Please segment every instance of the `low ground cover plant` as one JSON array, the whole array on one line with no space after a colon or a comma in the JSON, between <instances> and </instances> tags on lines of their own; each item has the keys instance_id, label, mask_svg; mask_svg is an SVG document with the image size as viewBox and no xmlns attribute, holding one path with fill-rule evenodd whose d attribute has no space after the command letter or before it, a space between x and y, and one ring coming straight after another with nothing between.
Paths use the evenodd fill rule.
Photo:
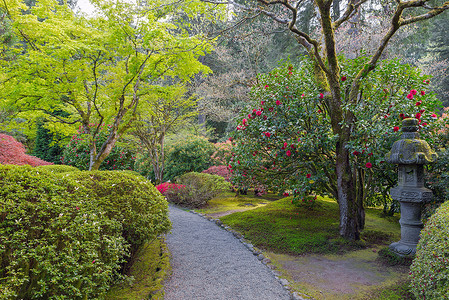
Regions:
<instances>
[{"instance_id":1,"label":"low ground cover plant","mask_svg":"<svg viewBox=\"0 0 449 300\"><path fill-rule=\"evenodd\" d=\"M55 173L27 166L0 166L0 291L0 299L92 299L104 297L112 282L123 278L124 266L141 245L169 229L170 225L167 215L167 203L151 184L142 177L121 172L87 172Z\"/></svg>"},{"instance_id":2,"label":"low ground cover plant","mask_svg":"<svg viewBox=\"0 0 449 300\"><path fill-rule=\"evenodd\" d=\"M399 238L399 225L396 218L382 218L379 211L368 209L366 216L369 221L362 235L362 241L352 243L338 236L338 221L339 211L337 203L326 197L318 196L314 207L292 205L293 197L290 196L270 203L265 206L251 210L231 214L220 218L224 223L239 231L255 245L259 248L278 253L298 255L310 253L337 253L343 251L351 250L386 242Z\"/></svg>"},{"instance_id":3,"label":"low ground cover plant","mask_svg":"<svg viewBox=\"0 0 449 300\"><path fill-rule=\"evenodd\" d=\"M449 202L444 202L436 212L429 220L421 232L421 237L417 247L417 252L410 269L411 290L417 299L449 299L449 207Z\"/></svg>"}]
</instances>

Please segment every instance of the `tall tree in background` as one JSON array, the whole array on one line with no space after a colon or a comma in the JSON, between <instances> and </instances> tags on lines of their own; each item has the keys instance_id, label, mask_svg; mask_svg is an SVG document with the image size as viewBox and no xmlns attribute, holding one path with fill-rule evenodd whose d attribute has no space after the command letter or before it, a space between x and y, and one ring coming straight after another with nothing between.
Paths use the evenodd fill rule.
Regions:
<instances>
[{"instance_id":1,"label":"tall tree in background","mask_svg":"<svg viewBox=\"0 0 449 300\"><path fill-rule=\"evenodd\" d=\"M198 58L211 49L210 43L199 36L190 36L184 31L176 32L174 24L161 20L146 7L138 7L126 2L113 2L99 1L94 2L102 14L93 18L76 17L67 6L55 5L53 1L47 0L38 1L30 10L30 14L22 14L22 10L28 10L26 4L11 0L0 3L0 10L6 12L20 43L15 44L13 48L15 59L13 63L2 61L0 67L2 84L0 94L2 107L15 107L22 113L39 111L47 120L67 125L73 130L73 125L80 125L83 132L91 136L89 169L98 169L102 161L108 156L118 139L131 127L137 116L140 99L153 91L152 87L162 85L164 78L176 78L182 82L189 81L191 77L200 72L207 74L210 70L199 62ZM94 142L103 123L109 124L109 136L98 149ZM68 116L64 117L56 112L65 111ZM192 8L192 12L205 6L201 5Z\"/></svg>"},{"instance_id":2,"label":"tall tree in background","mask_svg":"<svg viewBox=\"0 0 449 300\"><path fill-rule=\"evenodd\" d=\"M251 13L255 17L262 14L285 26L290 30L296 39L307 51L314 63L314 79L318 85L323 96L320 101L325 113L329 116L332 132L335 136L334 150L336 159L335 172L337 179L338 195L337 199L340 209L340 235L349 239L356 240L360 238L360 231L364 225L364 212L363 203L357 201L352 179L354 175L351 166L348 145L352 139L352 133L357 123L353 112L346 107L359 105L363 99L360 89L361 82L368 74L374 70L391 39L401 27L432 18L442 13L449 8L449 2L439 1L430 2L426 0L395 1L390 3L391 10L389 14L389 28L376 47L368 62L355 75L350 86L347 90L342 90L340 59L337 54L337 46L339 41L335 39L335 31L346 22L358 14L362 5L369 2L365 0L350 0L346 2L327 0L316 0L312 2L318 13L320 28L319 36L314 36L303 31L297 26L301 16L300 12L308 1L268 0L262 0L246 1L247 5L231 0L224 1L204 0L210 3L224 4L234 9ZM342 13L338 19L332 18L333 6L339 2Z\"/></svg>"}]
</instances>

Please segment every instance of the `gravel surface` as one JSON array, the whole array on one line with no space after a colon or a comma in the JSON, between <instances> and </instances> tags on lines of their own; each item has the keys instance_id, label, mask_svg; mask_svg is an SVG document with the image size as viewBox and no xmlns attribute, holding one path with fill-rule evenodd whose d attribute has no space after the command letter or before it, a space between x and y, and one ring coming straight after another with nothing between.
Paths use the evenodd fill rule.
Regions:
<instances>
[{"instance_id":1,"label":"gravel surface","mask_svg":"<svg viewBox=\"0 0 449 300\"><path fill-rule=\"evenodd\" d=\"M213 223L198 215L170 206L170 216L173 226L172 232L167 235L167 244L172 256L171 262L172 276L165 281L165 300L199 300L203 299L214 300L255 300L276 300L291 299L290 293L286 290L267 267L261 263L254 254L229 232L224 230Z\"/></svg>"}]
</instances>

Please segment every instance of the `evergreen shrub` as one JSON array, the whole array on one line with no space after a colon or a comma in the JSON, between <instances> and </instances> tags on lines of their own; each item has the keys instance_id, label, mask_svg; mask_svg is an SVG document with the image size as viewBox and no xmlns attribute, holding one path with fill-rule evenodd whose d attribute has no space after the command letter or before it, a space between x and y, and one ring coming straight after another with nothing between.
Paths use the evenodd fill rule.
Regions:
<instances>
[{"instance_id":1,"label":"evergreen shrub","mask_svg":"<svg viewBox=\"0 0 449 300\"><path fill-rule=\"evenodd\" d=\"M105 213L107 217L121 222L123 229L122 233L124 238L131 246L130 251L131 256L147 241L154 239L159 235L166 232L170 229L171 224L168 218L168 206L167 202L164 198L150 182L140 175L131 174L127 172L105 171L86 171L80 172L67 173L65 176L77 182L89 190L91 198L95 199L96 203Z\"/></svg>"},{"instance_id":2,"label":"evergreen shrub","mask_svg":"<svg viewBox=\"0 0 449 300\"><path fill-rule=\"evenodd\" d=\"M211 156L216 150L213 144L209 142L206 138L192 135L189 135L184 138L178 139L172 143L167 143L167 150L164 179L167 180L171 180L177 176L190 172L200 172L212 165L212 161Z\"/></svg>"},{"instance_id":3,"label":"evergreen shrub","mask_svg":"<svg viewBox=\"0 0 449 300\"><path fill-rule=\"evenodd\" d=\"M44 170L53 173L64 173L80 171L79 169L73 166L63 165L42 165L44 166L39 166L35 168L39 170Z\"/></svg>"},{"instance_id":4,"label":"evergreen shrub","mask_svg":"<svg viewBox=\"0 0 449 300\"><path fill-rule=\"evenodd\" d=\"M0 281L1 299L89 299L102 298L113 280L123 278L120 274L126 259L131 258L141 245L170 229L167 202L148 181L141 176L122 172L103 171L60 173L51 173L42 168L7 166L0 166Z\"/></svg>"},{"instance_id":5,"label":"evergreen shrub","mask_svg":"<svg viewBox=\"0 0 449 300\"><path fill-rule=\"evenodd\" d=\"M176 194L176 204L189 207L201 207L207 204L208 201L222 192L231 188L231 184L225 181L224 177L204 173L190 172L181 176L176 179L177 183L185 186L185 188L176 190L169 191Z\"/></svg>"},{"instance_id":6,"label":"evergreen shrub","mask_svg":"<svg viewBox=\"0 0 449 300\"><path fill-rule=\"evenodd\" d=\"M100 297L105 293L114 274L118 274L123 257L127 254L128 248L121 233L123 229L119 220L106 217L104 209L97 206L90 192L76 182L51 173L26 166L10 166L0 166L0 292L0 299L91 299Z\"/></svg>"},{"instance_id":7,"label":"evergreen shrub","mask_svg":"<svg viewBox=\"0 0 449 300\"><path fill-rule=\"evenodd\" d=\"M416 256L410 268L411 290L417 299L449 299L449 202L444 202L430 218L421 232L421 237L417 247L417 251Z\"/></svg>"}]
</instances>

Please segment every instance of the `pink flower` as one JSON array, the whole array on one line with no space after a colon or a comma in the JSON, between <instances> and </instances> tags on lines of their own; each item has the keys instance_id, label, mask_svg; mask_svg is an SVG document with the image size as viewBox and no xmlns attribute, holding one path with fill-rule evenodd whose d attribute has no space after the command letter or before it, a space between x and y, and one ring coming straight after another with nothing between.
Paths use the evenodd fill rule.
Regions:
<instances>
[{"instance_id":1,"label":"pink flower","mask_svg":"<svg viewBox=\"0 0 449 300\"><path fill-rule=\"evenodd\" d=\"M347 77L346 76L342 76L341 79L342 83L343 82L347 80Z\"/></svg>"},{"instance_id":2,"label":"pink flower","mask_svg":"<svg viewBox=\"0 0 449 300\"><path fill-rule=\"evenodd\" d=\"M276 105L280 105L282 103L278 100L276 100Z\"/></svg>"},{"instance_id":3,"label":"pink flower","mask_svg":"<svg viewBox=\"0 0 449 300\"><path fill-rule=\"evenodd\" d=\"M247 122L247 121L248 120L244 118L242 121L242 123L245 127Z\"/></svg>"},{"instance_id":4,"label":"pink flower","mask_svg":"<svg viewBox=\"0 0 449 300\"><path fill-rule=\"evenodd\" d=\"M394 133L395 132L399 131L399 127L397 126L396 125L393 129Z\"/></svg>"},{"instance_id":5,"label":"pink flower","mask_svg":"<svg viewBox=\"0 0 449 300\"><path fill-rule=\"evenodd\" d=\"M418 113L415 115L416 119L420 119L422 115L420 114L422 113Z\"/></svg>"},{"instance_id":6,"label":"pink flower","mask_svg":"<svg viewBox=\"0 0 449 300\"><path fill-rule=\"evenodd\" d=\"M269 87L270 86L266 85L264 87L265 89Z\"/></svg>"},{"instance_id":7,"label":"pink flower","mask_svg":"<svg viewBox=\"0 0 449 300\"><path fill-rule=\"evenodd\" d=\"M286 154L289 158L290 157L292 153L290 152L292 151L288 150L287 149Z\"/></svg>"},{"instance_id":8,"label":"pink flower","mask_svg":"<svg viewBox=\"0 0 449 300\"><path fill-rule=\"evenodd\" d=\"M324 97L323 93L320 93L319 96L320 99L323 99Z\"/></svg>"},{"instance_id":9,"label":"pink flower","mask_svg":"<svg viewBox=\"0 0 449 300\"><path fill-rule=\"evenodd\" d=\"M306 173L306 178L309 178L307 179L311 178L311 174L309 172L307 175Z\"/></svg>"},{"instance_id":10,"label":"pink flower","mask_svg":"<svg viewBox=\"0 0 449 300\"><path fill-rule=\"evenodd\" d=\"M431 116L432 119L437 119L438 117L434 112Z\"/></svg>"},{"instance_id":11,"label":"pink flower","mask_svg":"<svg viewBox=\"0 0 449 300\"><path fill-rule=\"evenodd\" d=\"M265 132L265 136L268 137L272 136L271 135L271 133L269 132Z\"/></svg>"},{"instance_id":12,"label":"pink flower","mask_svg":"<svg viewBox=\"0 0 449 300\"><path fill-rule=\"evenodd\" d=\"M250 114L248 114L248 119L251 119L252 117L252 115Z\"/></svg>"},{"instance_id":13,"label":"pink flower","mask_svg":"<svg viewBox=\"0 0 449 300\"><path fill-rule=\"evenodd\" d=\"M410 94L414 95L413 96L417 94L417 90L413 89L410 91Z\"/></svg>"},{"instance_id":14,"label":"pink flower","mask_svg":"<svg viewBox=\"0 0 449 300\"><path fill-rule=\"evenodd\" d=\"M427 126L427 123L423 122L425 123L422 123L423 126Z\"/></svg>"},{"instance_id":15,"label":"pink flower","mask_svg":"<svg viewBox=\"0 0 449 300\"><path fill-rule=\"evenodd\" d=\"M232 169L232 166L230 165L228 165L229 169Z\"/></svg>"},{"instance_id":16,"label":"pink flower","mask_svg":"<svg viewBox=\"0 0 449 300\"><path fill-rule=\"evenodd\" d=\"M430 83L430 80L426 79L428 80L423 80L423 83L428 84Z\"/></svg>"},{"instance_id":17,"label":"pink flower","mask_svg":"<svg viewBox=\"0 0 449 300\"><path fill-rule=\"evenodd\" d=\"M283 145L284 149L287 148L288 144L289 143L285 142L284 143Z\"/></svg>"},{"instance_id":18,"label":"pink flower","mask_svg":"<svg viewBox=\"0 0 449 300\"><path fill-rule=\"evenodd\" d=\"M369 161L367 164L366 162L366 167L369 168L373 167L372 166L372 165Z\"/></svg>"},{"instance_id":19,"label":"pink flower","mask_svg":"<svg viewBox=\"0 0 449 300\"><path fill-rule=\"evenodd\" d=\"M410 94L407 95L407 97L410 101L411 100L415 97L412 96L414 95L410 93Z\"/></svg>"},{"instance_id":20,"label":"pink flower","mask_svg":"<svg viewBox=\"0 0 449 300\"><path fill-rule=\"evenodd\" d=\"M259 116L263 113L260 111L256 111L256 115Z\"/></svg>"},{"instance_id":21,"label":"pink flower","mask_svg":"<svg viewBox=\"0 0 449 300\"><path fill-rule=\"evenodd\" d=\"M301 93L301 97L304 98L305 96L304 92L302 95Z\"/></svg>"},{"instance_id":22,"label":"pink flower","mask_svg":"<svg viewBox=\"0 0 449 300\"><path fill-rule=\"evenodd\" d=\"M80 209L77 205L76 208L76 210L79 210Z\"/></svg>"},{"instance_id":23,"label":"pink flower","mask_svg":"<svg viewBox=\"0 0 449 300\"><path fill-rule=\"evenodd\" d=\"M423 96L425 95L425 91L422 91L420 92L422 97Z\"/></svg>"}]
</instances>

